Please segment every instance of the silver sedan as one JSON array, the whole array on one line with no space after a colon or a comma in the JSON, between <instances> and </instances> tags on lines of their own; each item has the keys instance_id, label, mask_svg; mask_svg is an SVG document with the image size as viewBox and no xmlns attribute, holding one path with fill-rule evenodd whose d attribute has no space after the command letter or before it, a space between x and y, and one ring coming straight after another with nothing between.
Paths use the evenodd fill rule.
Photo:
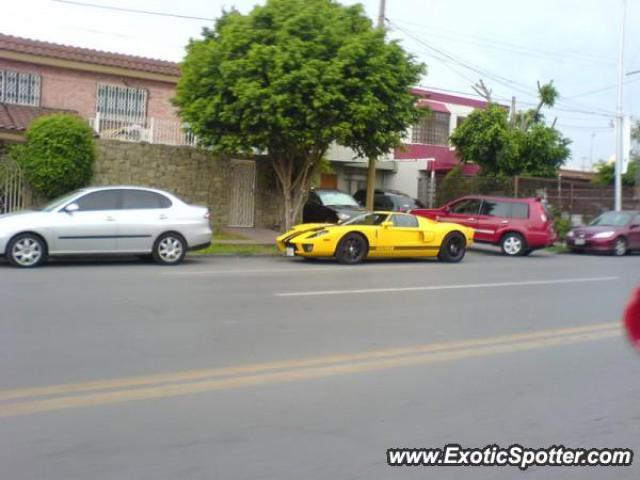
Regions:
<instances>
[{"instance_id":1,"label":"silver sedan","mask_svg":"<svg viewBox=\"0 0 640 480\"><path fill-rule=\"evenodd\" d=\"M188 205L178 198L164 191L139 187L115 186L87 188L76 191L55 200L42 208L0 215L0 255L4 255L12 265L19 267L35 267L51 256L72 255L125 254L147 256L159 263L168 265L180 263L188 250L204 248L210 245L212 234L209 211L206 207Z\"/></svg>"}]
</instances>

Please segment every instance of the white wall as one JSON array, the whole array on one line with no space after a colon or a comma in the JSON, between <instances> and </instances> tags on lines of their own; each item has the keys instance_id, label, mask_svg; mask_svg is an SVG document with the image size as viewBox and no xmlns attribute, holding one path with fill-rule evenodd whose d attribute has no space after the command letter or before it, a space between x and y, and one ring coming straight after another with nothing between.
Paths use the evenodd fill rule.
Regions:
<instances>
[{"instance_id":1,"label":"white wall","mask_svg":"<svg viewBox=\"0 0 640 480\"><path fill-rule=\"evenodd\" d=\"M420 176L420 171L426 169L427 160L421 159L416 160L406 160L396 161L397 170L395 174L388 176L385 183L386 188L398 190L409 195L414 198L417 198L418 194L418 180Z\"/></svg>"}]
</instances>

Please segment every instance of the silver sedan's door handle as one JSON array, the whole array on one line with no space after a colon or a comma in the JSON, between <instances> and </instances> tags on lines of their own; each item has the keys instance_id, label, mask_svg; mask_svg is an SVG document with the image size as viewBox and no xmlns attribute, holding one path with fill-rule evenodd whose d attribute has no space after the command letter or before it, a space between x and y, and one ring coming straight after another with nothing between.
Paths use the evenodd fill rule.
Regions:
<instances>
[{"instance_id":1,"label":"silver sedan's door handle","mask_svg":"<svg viewBox=\"0 0 640 480\"><path fill-rule=\"evenodd\" d=\"M161 220L165 220L169 218L165 215L163 214L159 216L160 221Z\"/></svg>"},{"instance_id":2,"label":"silver sedan's door handle","mask_svg":"<svg viewBox=\"0 0 640 480\"><path fill-rule=\"evenodd\" d=\"M115 219L115 218L111 216L107 216L106 220L111 222L116 220Z\"/></svg>"}]
</instances>

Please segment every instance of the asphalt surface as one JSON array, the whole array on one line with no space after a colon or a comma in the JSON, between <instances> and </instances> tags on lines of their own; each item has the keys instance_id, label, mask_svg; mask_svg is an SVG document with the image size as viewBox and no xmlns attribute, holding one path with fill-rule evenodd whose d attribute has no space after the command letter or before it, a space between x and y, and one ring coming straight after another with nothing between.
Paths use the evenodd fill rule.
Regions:
<instances>
[{"instance_id":1,"label":"asphalt surface","mask_svg":"<svg viewBox=\"0 0 640 480\"><path fill-rule=\"evenodd\" d=\"M523 473L513 467L389 467L385 452L392 447L440 447L451 442L467 447L520 444L527 447L626 447L640 453L640 356L630 349L619 327L621 312L632 288L640 282L640 254L624 258L537 253L527 258L505 258L492 251L474 251L455 266L431 261L379 261L348 268L331 262L308 263L298 259L193 257L181 266L169 268L130 261L60 261L26 272L0 264L0 479L295 479L484 478L489 479L546 478L640 479L639 459L630 467L534 467Z\"/></svg>"}]
</instances>

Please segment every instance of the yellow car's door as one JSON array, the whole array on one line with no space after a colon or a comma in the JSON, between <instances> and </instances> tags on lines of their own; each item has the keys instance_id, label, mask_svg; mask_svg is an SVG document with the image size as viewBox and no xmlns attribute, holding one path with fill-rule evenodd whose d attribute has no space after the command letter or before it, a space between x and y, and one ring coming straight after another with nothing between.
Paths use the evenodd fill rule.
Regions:
<instances>
[{"instance_id":1,"label":"yellow car's door","mask_svg":"<svg viewBox=\"0 0 640 480\"><path fill-rule=\"evenodd\" d=\"M416 216L408 214L402 214L398 213L390 216L387 222L380 227L378 235L378 251L381 256L414 256L433 255L437 253L437 247L432 245L430 242L435 236L433 232L428 232L425 228L421 228L421 223Z\"/></svg>"}]
</instances>

